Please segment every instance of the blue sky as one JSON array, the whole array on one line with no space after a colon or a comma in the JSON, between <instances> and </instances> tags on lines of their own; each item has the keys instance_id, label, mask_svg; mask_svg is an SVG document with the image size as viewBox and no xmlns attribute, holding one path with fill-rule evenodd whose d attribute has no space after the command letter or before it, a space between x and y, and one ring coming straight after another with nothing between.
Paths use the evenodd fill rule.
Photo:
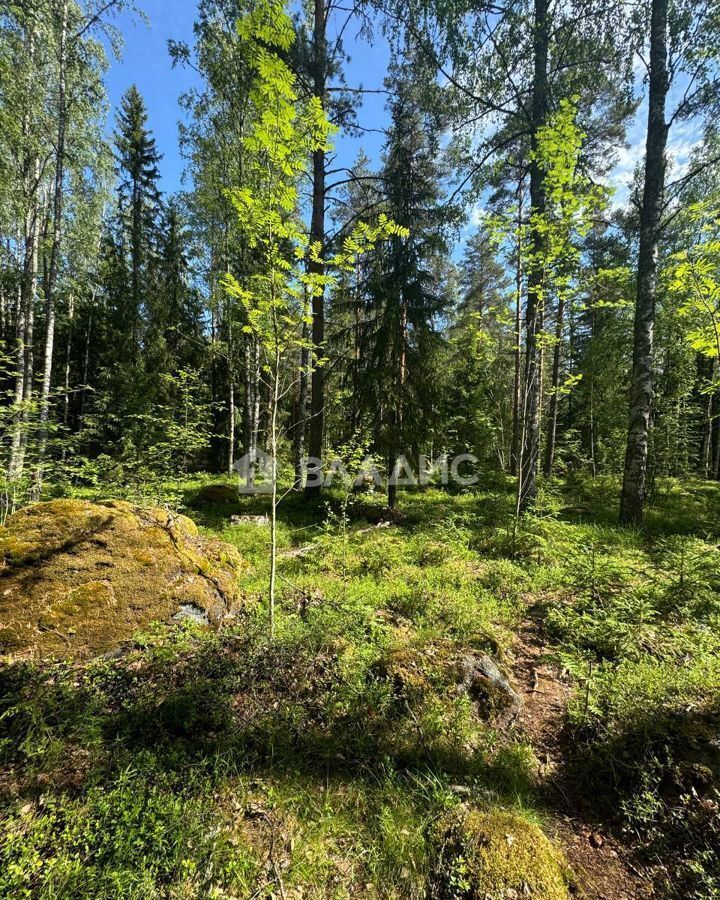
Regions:
<instances>
[{"instance_id":1,"label":"blue sky","mask_svg":"<svg viewBox=\"0 0 720 900\"><path fill-rule=\"evenodd\" d=\"M124 36L122 59L112 61L107 81L112 112L109 128L113 127L115 111L123 94L134 82L145 99L149 114L149 124L154 133L159 151L164 155L161 168L163 190L170 192L178 190L181 186L183 163L178 147L178 121L182 112L178 105L178 97L198 80L192 69L179 67L173 70L167 48L168 39L184 41L192 45L196 3L191 0L140 0L140 5L149 20L147 25L125 12L114 20ZM350 29L345 33L345 46L352 60L345 70L348 83L352 87L380 88L386 71L388 56L387 47L380 36L375 46L355 39L355 32ZM366 133L359 139L344 137L338 143L337 167L351 164L362 145L371 158L379 157L383 139L382 134ZM359 122L366 127L383 128L385 96L367 94Z\"/></svg>"},{"instance_id":2,"label":"blue sky","mask_svg":"<svg viewBox=\"0 0 720 900\"><path fill-rule=\"evenodd\" d=\"M123 94L131 84L135 83L145 99L149 113L149 124L154 133L159 150L164 156L161 166L163 190L170 192L179 189L183 165L178 148L179 96L195 82L195 75L191 70L173 69L167 49L168 38L192 42L192 29L196 11L196 4L187 0L144 0L141 5L149 20L148 25L125 13L113 20L125 37L121 61L112 60L107 82L112 113L109 127L113 129L115 112Z\"/></svg>"},{"instance_id":3,"label":"blue sky","mask_svg":"<svg viewBox=\"0 0 720 900\"><path fill-rule=\"evenodd\" d=\"M114 113L125 90L135 82L147 102L150 123L160 151L164 156L161 167L163 189L169 193L180 189L183 165L178 146L179 96L196 82L197 75L188 68L172 68L167 48L168 38L192 43L196 4L193 0L139 0L148 20L148 25L125 13L115 20L125 38L121 61L112 61L108 77L108 87L112 113L108 128L113 126ZM380 34L374 46L356 38L355 32L349 28L344 41L351 60L346 69L347 82L352 87L381 88L387 67L388 49ZM615 203L622 203L627 197L627 187L637 163L643 155L646 110L643 104L628 131L628 147L620 149L618 163L609 180L616 189ZM377 160L383 143L382 133L366 133L359 138L341 137L338 142L336 167L351 165L361 145L371 158ZM670 147L676 166L675 175L686 166L690 153L700 136L697 124L680 122L672 128ZM359 117L360 125L381 130L388 120L384 108L386 98L382 95L365 95ZM477 221L477 214L470 219Z\"/></svg>"}]
</instances>

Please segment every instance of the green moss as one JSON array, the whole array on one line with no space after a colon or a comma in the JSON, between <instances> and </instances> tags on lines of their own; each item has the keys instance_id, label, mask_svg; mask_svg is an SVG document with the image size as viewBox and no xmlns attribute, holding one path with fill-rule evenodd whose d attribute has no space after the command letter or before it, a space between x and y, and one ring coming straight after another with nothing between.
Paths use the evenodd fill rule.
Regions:
<instances>
[{"instance_id":1,"label":"green moss","mask_svg":"<svg viewBox=\"0 0 720 900\"><path fill-rule=\"evenodd\" d=\"M192 604L200 608L215 625L241 600L238 578L244 564L236 548L200 536L192 520L157 509L138 509L119 501L97 504L76 500L57 500L28 507L11 517L0 531L0 551L4 561L3 590L0 594L0 652L43 657L55 655L85 657L100 654L131 638L134 632L154 621L169 621L181 605Z\"/></svg>"},{"instance_id":2,"label":"green moss","mask_svg":"<svg viewBox=\"0 0 720 900\"><path fill-rule=\"evenodd\" d=\"M208 503L212 504L225 503L234 503L238 501L238 490L236 486L228 484L213 484L202 487L198 493L197 498L201 503Z\"/></svg>"},{"instance_id":3,"label":"green moss","mask_svg":"<svg viewBox=\"0 0 720 900\"><path fill-rule=\"evenodd\" d=\"M436 856L430 896L438 900L504 900L508 897L534 897L540 900L565 900L569 897L570 871L564 857L536 824L514 812L499 810L485 811L462 809L452 813L437 824L435 834Z\"/></svg>"}]
</instances>

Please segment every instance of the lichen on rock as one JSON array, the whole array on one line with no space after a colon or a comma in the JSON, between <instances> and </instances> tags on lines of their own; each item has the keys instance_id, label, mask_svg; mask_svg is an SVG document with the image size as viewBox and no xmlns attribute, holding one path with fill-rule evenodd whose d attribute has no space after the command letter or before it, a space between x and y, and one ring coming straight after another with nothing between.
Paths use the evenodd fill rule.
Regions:
<instances>
[{"instance_id":1,"label":"lichen on rock","mask_svg":"<svg viewBox=\"0 0 720 900\"><path fill-rule=\"evenodd\" d=\"M182 607L196 607L216 626L241 603L237 579L244 563L233 546L201 537L192 520L160 509L140 509L123 502L95 503L66 499L31 505L10 517L0 533L0 654L19 656L58 656L87 657L101 654L118 646L152 621L170 621Z\"/></svg>"},{"instance_id":2,"label":"lichen on rock","mask_svg":"<svg viewBox=\"0 0 720 900\"><path fill-rule=\"evenodd\" d=\"M536 824L511 811L494 809L485 811L463 806L454 810L436 824L433 836L434 857L429 896L433 900L508 900L512 898L535 898L539 900L568 900L572 876L564 856Z\"/></svg>"}]
</instances>

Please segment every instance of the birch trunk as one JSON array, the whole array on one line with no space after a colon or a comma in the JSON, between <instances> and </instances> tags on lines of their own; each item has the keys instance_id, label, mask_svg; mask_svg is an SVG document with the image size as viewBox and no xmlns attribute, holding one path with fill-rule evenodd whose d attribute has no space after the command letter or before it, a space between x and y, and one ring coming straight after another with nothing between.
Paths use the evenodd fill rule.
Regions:
<instances>
[{"instance_id":1,"label":"birch trunk","mask_svg":"<svg viewBox=\"0 0 720 900\"><path fill-rule=\"evenodd\" d=\"M47 447L47 441L56 318L56 291L62 235L62 224L64 193L64 177L67 119L67 58L68 2L63 0L61 12L58 81L58 123L53 203L53 215L52 238L49 269L45 292L46 308L46 335L44 353L43 375L40 402L40 437L38 466L36 472L36 492L41 490L43 465Z\"/></svg>"},{"instance_id":2,"label":"birch trunk","mask_svg":"<svg viewBox=\"0 0 720 900\"><path fill-rule=\"evenodd\" d=\"M303 345L300 352L298 390L293 440L293 448L295 475L295 490L301 491L303 487L303 462L305 451L305 441L307 422L308 381L308 371L310 360L309 350L307 346L308 331L307 325L303 324Z\"/></svg>"}]
</instances>

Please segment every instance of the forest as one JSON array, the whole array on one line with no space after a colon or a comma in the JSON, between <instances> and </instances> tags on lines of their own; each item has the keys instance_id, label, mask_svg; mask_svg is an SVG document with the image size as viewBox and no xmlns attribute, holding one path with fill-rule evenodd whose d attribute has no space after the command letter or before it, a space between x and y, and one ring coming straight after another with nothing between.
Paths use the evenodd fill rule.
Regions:
<instances>
[{"instance_id":1,"label":"forest","mask_svg":"<svg viewBox=\"0 0 720 900\"><path fill-rule=\"evenodd\" d=\"M0 898L366 898L370 900L644 900L713 900L720 892L720 4L708 0L175 0L192 28L180 31L162 0L0 0ZM146 60L175 104L173 150L122 56L151 32L162 36L164 65Z\"/></svg>"}]
</instances>

